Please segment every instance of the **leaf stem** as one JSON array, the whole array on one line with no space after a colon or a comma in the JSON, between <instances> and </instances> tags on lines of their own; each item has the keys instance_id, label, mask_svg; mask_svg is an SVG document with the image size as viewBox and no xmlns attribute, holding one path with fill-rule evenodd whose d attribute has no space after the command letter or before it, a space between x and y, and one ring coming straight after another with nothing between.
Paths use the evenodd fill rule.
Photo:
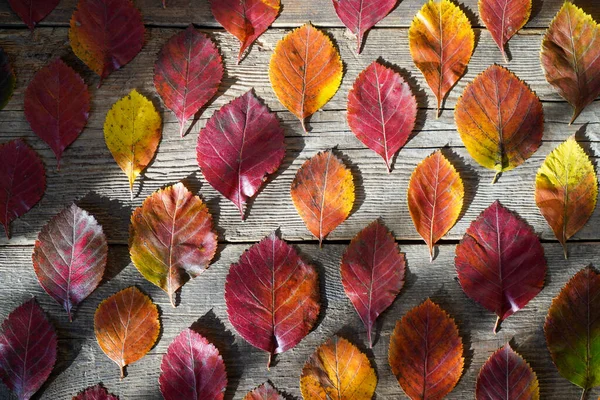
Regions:
<instances>
[{"instance_id":1,"label":"leaf stem","mask_svg":"<svg viewBox=\"0 0 600 400\"><path fill-rule=\"evenodd\" d=\"M580 400L585 400L587 396L588 389L586 388L584 388L581 395Z\"/></svg>"},{"instance_id":2,"label":"leaf stem","mask_svg":"<svg viewBox=\"0 0 600 400\"><path fill-rule=\"evenodd\" d=\"M122 365L118 366L120 367L120 378L121 380L124 379L125 375L124 368L126 367Z\"/></svg>"},{"instance_id":3,"label":"leaf stem","mask_svg":"<svg viewBox=\"0 0 600 400\"><path fill-rule=\"evenodd\" d=\"M498 180L502 173L501 171L497 171L492 180L491 184L494 185Z\"/></svg>"},{"instance_id":4,"label":"leaf stem","mask_svg":"<svg viewBox=\"0 0 600 400\"><path fill-rule=\"evenodd\" d=\"M497 317L493 330L494 334L497 334L498 331L500 326L501 321L500 316L497 316Z\"/></svg>"}]
</instances>

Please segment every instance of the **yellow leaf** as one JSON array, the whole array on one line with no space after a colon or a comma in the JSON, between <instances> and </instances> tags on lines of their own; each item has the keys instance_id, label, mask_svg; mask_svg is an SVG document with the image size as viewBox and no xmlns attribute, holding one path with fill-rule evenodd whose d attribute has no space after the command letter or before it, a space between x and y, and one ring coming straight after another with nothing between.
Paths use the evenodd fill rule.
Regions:
<instances>
[{"instance_id":1,"label":"yellow leaf","mask_svg":"<svg viewBox=\"0 0 600 400\"><path fill-rule=\"evenodd\" d=\"M565 259L567 256L566 241L582 228L592 215L596 205L598 193L598 183L594 168L589 158L581 146L576 142L575 137L573 135L550 153L538 171L536 178L535 200L537 205L558 239L564 247Z\"/></svg>"},{"instance_id":2,"label":"yellow leaf","mask_svg":"<svg viewBox=\"0 0 600 400\"><path fill-rule=\"evenodd\" d=\"M133 89L130 94L117 101L107 114L104 126L105 141L116 162L129 178L131 196L133 197L133 184L136 178L146 167L153 158L162 135L162 121L152 102Z\"/></svg>"},{"instance_id":3,"label":"yellow leaf","mask_svg":"<svg viewBox=\"0 0 600 400\"><path fill-rule=\"evenodd\" d=\"M345 339L336 336L320 346L303 367L300 383L301 394L305 400L372 400L377 384L377 378L368 358L355 346Z\"/></svg>"}]
</instances>

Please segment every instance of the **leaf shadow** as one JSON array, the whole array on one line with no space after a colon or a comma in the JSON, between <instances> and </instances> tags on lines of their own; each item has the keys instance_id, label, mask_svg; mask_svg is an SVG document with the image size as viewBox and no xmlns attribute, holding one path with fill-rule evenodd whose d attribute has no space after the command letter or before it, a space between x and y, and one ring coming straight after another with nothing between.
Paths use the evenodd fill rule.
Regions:
<instances>
[{"instance_id":1,"label":"leaf shadow","mask_svg":"<svg viewBox=\"0 0 600 400\"><path fill-rule=\"evenodd\" d=\"M326 280L327 270L323 264L319 259L313 257L309 258L296 244L288 243L296 250L298 257L306 263L315 267L317 271L319 290L319 302L320 306L319 313L315 322L310 331L311 332L315 331L321 324L326 317L327 312L329 305L328 299L331 297L327 295L327 289ZM280 238L281 238L280 228L274 233ZM277 356L272 359L277 363ZM277 364L271 363L272 366Z\"/></svg>"},{"instance_id":2,"label":"leaf shadow","mask_svg":"<svg viewBox=\"0 0 600 400\"><path fill-rule=\"evenodd\" d=\"M124 204L120 200L111 198L100 194L94 191L90 191L74 203L92 215L102 227L108 243L113 243L121 237L123 232L128 231L129 227L130 216L132 211L132 206Z\"/></svg>"},{"instance_id":3,"label":"leaf shadow","mask_svg":"<svg viewBox=\"0 0 600 400\"><path fill-rule=\"evenodd\" d=\"M529 21L527 21L526 25L535 18L536 18L543 8L544 0L532 0L532 4Z\"/></svg>"},{"instance_id":4,"label":"leaf shadow","mask_svg":"<svg viewBox=\"0 0 600 400\"><path fill-rule=\"evenodd\" d=\"M342 160L343 164L350 169L352 175L355 188L355 200L352 208L347 218L349 218L360 209L364 202L366 198L366 192L365 192L362 174L358 165L352 161L348 155L344 154L336 146L331 149L333 154L337 157Z\"/></svg>"},{"instance_id":5,"label":"leaf shadow","mask_svg":"<svg viewBox=\"0 0 600 400\"><path fill-rule=\"evenodd\" d=\"M457 171L463 182L464 190L464 199L463 206L459 215L457 222L462 219L469 209L473 202L477 193L480 184L480 180L475 168L470 164L466 162L464 158L459 155L447 145L440 149L443 155L447 158Z\"/></svg>"},{"instance_id":6,"label":"leaf shadow","mask_svg":"<svg viewBox=\"0 0 600 400\"><path fill-rule=\"evenodd\" d=\"M244 369L244 365L240 361L242 358L233 333L228 330L212 309L211 309L190 326L191 329L204 337L218 349L220 354L224 361L227 373L227 385L225 395L225 399L233 399L239 385Z\"/></svg>"}]
</instances>

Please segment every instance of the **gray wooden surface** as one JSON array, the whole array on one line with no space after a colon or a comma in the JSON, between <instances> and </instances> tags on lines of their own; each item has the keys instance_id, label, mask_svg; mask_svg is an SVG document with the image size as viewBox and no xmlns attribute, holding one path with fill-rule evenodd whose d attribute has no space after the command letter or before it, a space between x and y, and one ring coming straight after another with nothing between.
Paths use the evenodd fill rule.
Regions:
<instances>
[{"instance_id":1,"label":"gray wooden surface","mask_svg":"<svg viewBox=\"0 0 600 400\"><path fill-rule=\"evenodd\" d=\"M570 247L570 260L564 261L560 247L532 200L534 176L547 153L574 132L595 161L600 149L600 100L589 106L572 127L568 125L572 110L545 81L539 63L539 49L544 29L560 7L562 0L535 0L532 21L509 43L510 69L527 82L543 101L546 123L543 146L527 163L503 175L495 186L489 185L494 173L483 169L470 158L454 128L453 107L466 84L493 62L503 63L501 54L477 17L476 0L464 0L464 8L476 29L477 45L466 75L451 92L440 119L435 120L433 95L412 63L408 49L406 28L424 0L405 0L368 35L362 55L354 54L355 42L336 17L330 0L283 0L283 10L274 27L264 34L239 66L234 64L239 43L215 24L205 0L167 0L168 8L163 11L160 0L135 0L147 25L147 42L141 53L128 65L111 75L98 90L98 79L70 51L66 28L76 0L62 0L59 6L31 35L3 0L0 4L0 44L9 54L17 75L17 88L11 102L0 113L0 143L21 136L41 154L47 168L48 186L45 196L33 210L12 224L13 239L0 239L0 319L34 294L56 326L60 337L58 364L37 399L67 399L87 386L100 382L123 399L160 399L157 382L161 357L174 337L184 328L193 324L220 348L225 358L230 382L226 398L242 399L246 392L268 379L295 399L300 397L298 385L301 366L318 345L335 333L341 333L365 350L365 330L343 292L338 271L341 253L351 237L375 218L382 217L406 253L409 272L406 285L391 309L382 316L374 351L367 351L379 378L377 399L405 398L387 365L387 346L395 321L429 295L456 318L466 349L466 372L449 399L473 399L476 375L486 358L508 340L531 363L540 381L542 399L579 399L580 390L559 376L551 362L544 342L542 324L550 302L571 275L600 256L600 215L597 210L589 224L577 234ZM229 266L251 244L278 228L283 238L297 244L304 257L320 267L324 310L317 328L293 350L277 357L277 363L267 372L267 356L238 337L228 321L223 298L223 284ZM508 319L497 336L491 333L495 317L467 298L456 283L453 260L454 246L474 218L497 198L528 221L543 239L550 270L544 291L524 309ZM126 244L129 215L154 190L181 180L204 198L214 216L221 244L216 261L206 273L183 287L179 308L172 309L165 294L142 278L129 260ZM279 117L285 127L287 152L282 166L253 202L246 222L240 221L237 210L206 183L198 169L194 151L197 132L216 109L252 88ZM110 244L108 272L105 281L77 310L74 323L69 323L63 310L46 295L36 281L31 264L32 245L42 225L72 201L94 214L103 226ZM289 29L307 21L326 29L340 50L346 68L342 86L332 100L309 120L310 134L302 135L299 122L276 100L268 82L267 65L275 44ZM392 174L387 174L383 160L362 145L347 128L345 112L347 92L361 70L378 57L394 65L411 82L421 108L413 138L397 156ZM227 75L218 94L184 139L179 139L176 118L164 107L151 85L155 55L168 38L192 21L217 42L224 58ZM92 113L86 130L64 154L59 173L51 150L32 133L23 115L23 94L34 73L58 56L83 75L92 93ZM320 250L293 207L288 190L299 165L318 151L333 148L353 170L357 189L357 203L351 217L332 233ZM406 207L406 191L409 177L417 163L440 146L456 166L466 184L467 200L462 218L442 242L437 259L430 265L426 247L415 232ZM157 346L142 360L128 368L129 375L120 382L118 369L101 351L94 340L92 320L95 308L102 299L129 285L138 285L160 306L163 331ZM151 98L164 118L164 133L156 158L135 185L136 198L130 202L126 178L112 158L103 141L102 124L110 105L134 88ZM600 21L600 1L586 0L575 2ZM5 387L0 384L0 399L12 399ZM600 393L597 389L589 397L596 398Z\"/></svg>"}]
</instances>

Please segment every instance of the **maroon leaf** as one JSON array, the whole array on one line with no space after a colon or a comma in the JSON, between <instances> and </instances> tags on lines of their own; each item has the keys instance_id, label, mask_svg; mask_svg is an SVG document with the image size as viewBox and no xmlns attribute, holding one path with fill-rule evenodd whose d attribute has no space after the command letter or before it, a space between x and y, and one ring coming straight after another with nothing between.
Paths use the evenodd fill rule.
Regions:
<instances>
[{"instance_id":1,"label":"maroon leaf","mask_svg":"<svg viewBox=\"0 0 600 400\"><path fill-rule=\"evenodd\" d=\"M197 400L223 400L227 382L225 365L217 348L201 335L188 328L180 333L169 346L161 364L161 374L159 378L160 390L165 400L180 400L184 399Z\"/></svg>"},{"instance_id":2,"label":"maroon leaf","mask_svg":"<svg viewBox=\"0 0 600 400\"><path fill-rule=\"evenodd\" d=\"M31 209L43 196L46 186L45 168L37 153L32 149L20 138L0 145L0 211L0 223L4 226L6 237L10 239L10 223Z\"/></svg>"},{"instance_id":3,"label":"maroon leaf","mask_svg":"<svg viewBox=\"0 0 600 400\"><path fill-rule=\"evenodd\" d=\"M61 0L8 0L10 6L13 10L30 29L33 30L35 26L51 12L56 8L60 1Z\"/></svg>"},{"instance_id":4,"label":"maroon leaf","mask_svg":"<svg viewBox=\"0 0 600 400\"><path fill-rule=\"evenodd\" d=\"M57 345L57 338L54 328L47 319L34 297L11 312L7 319L3 321L0 337L0 377L9 389L14 392L19 400L28 400L42 385L47 379L51 372L56 361Z\"/></svg>"},{"instance_id":5,"label":"maroon leaf","mask_svg":"<svg viewBox=\"0 0 600 400\"><path fill-rule=\"evenodd\" d=\"M86 389L81 393L73 398L72 400L119 400L118 397L108 393L108 392L105 388L100 385L102 384L97 384Z\"/></svg>"},{"instance_id":6,"label":"maroon leaf","mask_svg":"<svg viewBox=\"0 0 600 400\"><path fill-rule=\"evenodd\" d=\"M224 71L221 57L213 41L207 36L198 31L190 24L187 29L171 37L159 52L154 71L154 86L166 105L176 116L180 125L180 134L183 138L184 127L187 120L201 109L216 93L223 77Z\"/></svg>"},{"instance_id":7,"label":"maroon leaf","mask_svg":"<svg viewBox=\"0 0 600 400\"><path fill-rule=\"evenodd\" d=\"M35 243L33 254L33 266L40 284L49 295L65 308L71 321L72 319L72 310L91 293L95 290L102 278L106 264L108 247L102 228L92 216L74 204L53 217L42 229Z\"/></svg>"},{"instance_id":8,"label":"maroon leaf","mask_svg":"<svg viewBox=\"0 0 600 400\"><path fill-rule=\"evenodd\" d=\"M510 347L508 343L499 349L489 358L481 369L477 379L476 390L476 400L499 400L503 399L512 400L539 400L539 384L535 373L524 359Z\"/></svg>"},{"instance_id":9,"label":"maroon leaf","mask_svg":"<svg viewBox=\"0 0 600 400\"><path fill-rule=\"evenodd\" d=\"M409 86L401 75L375 61L362 71L356 80L348 96L348 122L351 129L360 141L383 158L389 171L394 154L406 143L414 127L417 113L417 102Z\"/></svg>"},{"instance_id":10,"label":"maroon leaf","mask_svg":"<svg viewBox=\"0 0 600 400\"><path fill-rule=\"evenodd\" d=\"M90 98L88 89L80 75L65 64L59 57L37 73L28 86L25 93L24 108L25 115L33 131L51 147L56 156L58 169L60 165L60 159L63 152L79 135L87 123L90 106Z\"/></svg>"},{"instance_id":11,"label":"maroon leaf","mask_svg":"<svg viewBox=\"0 0 600 400\"><path fill-rule=\"evenodd\" d=\"M466 294L487 309L497 314L496 331L500 322L522 308L542 290L547 268L543 248L538 237L527 224L496 201L481 214L476 220L472 222L460 244L456 248L456 256L455 261L459 282Z\"/></svg>"},{"instance_id":12,"label":"maroon leaf","mask_svg":"<svg viewBox=\"0 0 600 400\"><path fill-rule=\"evenodd\" d=\"M281 353L292 348L306 336L315 324L320 311L318 276L316 269L302 260L293 247L272 234L242 254L238 263L231 265L225 284L225 298L229 320L240 335L252 345L269 353L269 366L272 355Z\"/></svg>"},{"instance_id":13,"label":"maroon leaf","mask_svg":"<svg viewBox=\"0 0 600 400\"><path fill-rule=\"evenodd\" d=\"M340 19L349 30L357 36L357 53L360 54L364 33L385 17L395 6L398 0L332 0L337 14Z\"/></svg>"},{"instance_id":14,"label":"maroon leaf","mask_svg":"<svg viewBox=\"0 0 600 400\"><path fill-rule=\"evenodd\" d=\"M278 391L278 390L271 385L270 382L266 382L261 385L255 389L246 394L243 400L286 400Z\"/></svg>"},{"instance_id":15,"label":"maroon leaf","mask_svg":"<svg viewBox=\"0 0 600 400\"><path fill-rule=\"evenodd\" d=\"M110 74L129 62L139 53L143 46L145 29L140 12L134 5L131 0L79 0L77 8L73 14L70 22L69 39L73 52L80 59L101 78L100 83Z\"/></svg>"},{"instance_id":16,"label":"maroon leaf","mask_svg":"<svg viewBox=\"0 0 600 400\"><path fill-rule=\"evenodd\" d=\"M385 225L377 220L359 232L352 240L342 258L341 265L341 275L345 293L350 299L366 328L369 346L372 347L371 332L376 320L381 313L391 305L403 286L405 273L405 261L404 256L399 250L393 237Z\"/></svg>"},{"instance_id":17,"label":"maroon leaf","mask_svg":"<svg viewBox=\"0 0 600 400\"><path fill-rule=\"evenodd\" d=\"M278 169L285 154L284 141L284 133L275 114L270 112L252 92L252 90L224 106L214 114L199 134L197 146L197 155L198 163L207 181L217 190L236 205L244 220L244 206L249 198L253 197L259 190L267 176Z\"/></svg>"}]
</instances>

